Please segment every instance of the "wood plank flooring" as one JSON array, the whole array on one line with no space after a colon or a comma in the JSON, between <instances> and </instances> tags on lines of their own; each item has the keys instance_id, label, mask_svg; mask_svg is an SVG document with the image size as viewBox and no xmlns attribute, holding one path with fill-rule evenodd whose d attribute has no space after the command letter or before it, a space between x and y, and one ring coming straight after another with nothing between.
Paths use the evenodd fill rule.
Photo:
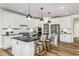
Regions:
<instances>
[{"instance_id":1,"label":"wood plank flooring","mask_svg":"<svg viewBox=\"0 0 79 59\"><path fill-rule=\"evenodd\" d=\"M79 56L79 39L76 40L76 38L73 43L70 43L60 42L57 47L51 48L53 49L49 51L43 56Z\"/></svg>"},{"instance_id":2,"label":"wood plank flooring","mask_svg":"<svg viewBox=\"0 0 79 59\"><path fill-rule=\"evenodd\" d=\"M0 49L0 56L13 56L11 53L11 49Z\"/></svg>"},{"instance_id":3,"label":"wood plank flooring","mask_svg":"<svg viewBox=\"0 0 79 59\"><path fill-rule=\"evenodd\" d=\"M47 53L43 55L46 56L79 56L79 40L76 40L72 43L68 43L62 42L58 43L58 46L57 47L53 47L51 50L46 52ZM13 56L11 52L11 49L5 49L7 50L3 49L0 49L0 56Z\"/></svg>"}]
</instances>

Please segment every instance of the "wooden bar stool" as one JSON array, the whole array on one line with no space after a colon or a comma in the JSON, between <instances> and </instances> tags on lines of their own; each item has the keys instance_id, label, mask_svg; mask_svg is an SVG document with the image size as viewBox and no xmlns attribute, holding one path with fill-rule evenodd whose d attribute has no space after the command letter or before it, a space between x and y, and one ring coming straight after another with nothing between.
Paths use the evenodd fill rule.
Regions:
<instances>
[{"instance_id":1,"label":"wooden bar stool","mask_svg":"<svg viewBox=\"0 0 79 59\"><path fill-rule=\"evenodd\" d=\"M34 52L38 55L42 55L41 56L45 54L46 52L46 45L44 40L45 38L46 37L42 35L41 39L40 40L36 42L36 52Z\"/></svg>"},{"instance_id":2,"label":"wooden bar stool","mask_svg":"<svg viewBox=\"0 0 79 59\"><path fill-rule=\"evenodd\" d=\"M52 39L51 44L52 48L55 47L57 47L57 36L54 32L51 36L51 41Z\"/></svg>"}]
</instances>

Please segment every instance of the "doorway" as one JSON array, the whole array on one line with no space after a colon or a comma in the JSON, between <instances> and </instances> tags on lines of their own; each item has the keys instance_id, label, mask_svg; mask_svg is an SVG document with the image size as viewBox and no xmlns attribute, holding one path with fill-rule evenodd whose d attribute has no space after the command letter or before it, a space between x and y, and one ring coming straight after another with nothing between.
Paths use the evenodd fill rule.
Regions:
<instances>
[{"instance_id":1,"label":"doorway","mask_svg":"<svg viewBox=\"0 0 79 59\"><path fill-rule=\"evenodd\" d=\"M75 46L79 46L79 17L76 17L73 21L73 36L75 37L73 37L75 45Z\"/></svg>"}]
</instances>

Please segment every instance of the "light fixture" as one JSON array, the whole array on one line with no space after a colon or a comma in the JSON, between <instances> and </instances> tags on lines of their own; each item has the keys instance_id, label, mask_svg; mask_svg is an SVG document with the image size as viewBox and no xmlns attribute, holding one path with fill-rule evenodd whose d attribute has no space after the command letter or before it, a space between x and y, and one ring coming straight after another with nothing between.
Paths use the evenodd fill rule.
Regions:
<instances>
[{"instance_id":1,"label":"light fixture","mask_svg":"<svg viewBox=\"0 0 79 59\"><path fill-rule=\"evenodd\" d=\"M28 3L28 16L27 14L26 18L31 19L32 17L30 14L30 3Z\"/></svg>"},{"instance_id":2,"label":"light fixture","mask_svg":"<svg viewBox=\"0 0 79 59\"><path fill-rule=\"evenodd\" d=\"M23 12L23 10L21 9L18 10L19 12Z\"/></svg>"},{"instance_id":3,"label":"light fixture","mask_svg":"<svg viewBox=\"0 0 79 59\"><path fill-rule=\"evenodd\" d=\"M51 22L49 17L48 23L52 23ZM50 11L48 13L50 18Z\"/></svg>"},{"instance_id":4,"label":"light fixture","mask_svg":"<svg viewBox=\"0 0 79 59\"><path fill-rule=\"evenodd\" d=\"M9 31L13 31L13 30L10 25L7 29Z\"/></svg>"},{"instance_id":5,"label":"light fixture","mask_svg":"<svg viewBox=\"0 0 79 59\"><path fill-rule=\"evenodd\" d=\"M41 6L40 10L41 8L41 16L40 21L44 21L43 16L43 8Z\"/></svg>"},{"instance_id":6,"label":"light fixture","mask_svg":"<svg viewBox=\"0 0 79 59\"><path fill-rule=\"evenodd\" d=\"M68 15L70 13L66 12L65 15Z\"/></svg>"},{"instance_id":7,"label":"light fixture","mask_svg":"<svg viewBox=\"0 0 79 59\"><path fill-rule=\"evenodd\" d=\"M64 9L66 7L62 6L61 9Z\"/></svg>"}]
</instances>

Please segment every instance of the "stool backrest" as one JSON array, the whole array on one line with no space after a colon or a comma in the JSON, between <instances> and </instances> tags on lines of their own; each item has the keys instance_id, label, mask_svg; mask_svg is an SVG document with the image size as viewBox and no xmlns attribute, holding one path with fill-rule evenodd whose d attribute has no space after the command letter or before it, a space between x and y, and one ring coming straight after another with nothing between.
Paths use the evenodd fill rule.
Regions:
<instances>
[{"instance_id":1,"label":"stool backrest","mask_svg":"<svg viewBox=\"0 0 79 59\"><path fill-rule=\"evenodd\" d=\"M44 42L45 42L46 38L46 35L42 35L41 37L41 41Z\"/></svg>"}]
</instances>

